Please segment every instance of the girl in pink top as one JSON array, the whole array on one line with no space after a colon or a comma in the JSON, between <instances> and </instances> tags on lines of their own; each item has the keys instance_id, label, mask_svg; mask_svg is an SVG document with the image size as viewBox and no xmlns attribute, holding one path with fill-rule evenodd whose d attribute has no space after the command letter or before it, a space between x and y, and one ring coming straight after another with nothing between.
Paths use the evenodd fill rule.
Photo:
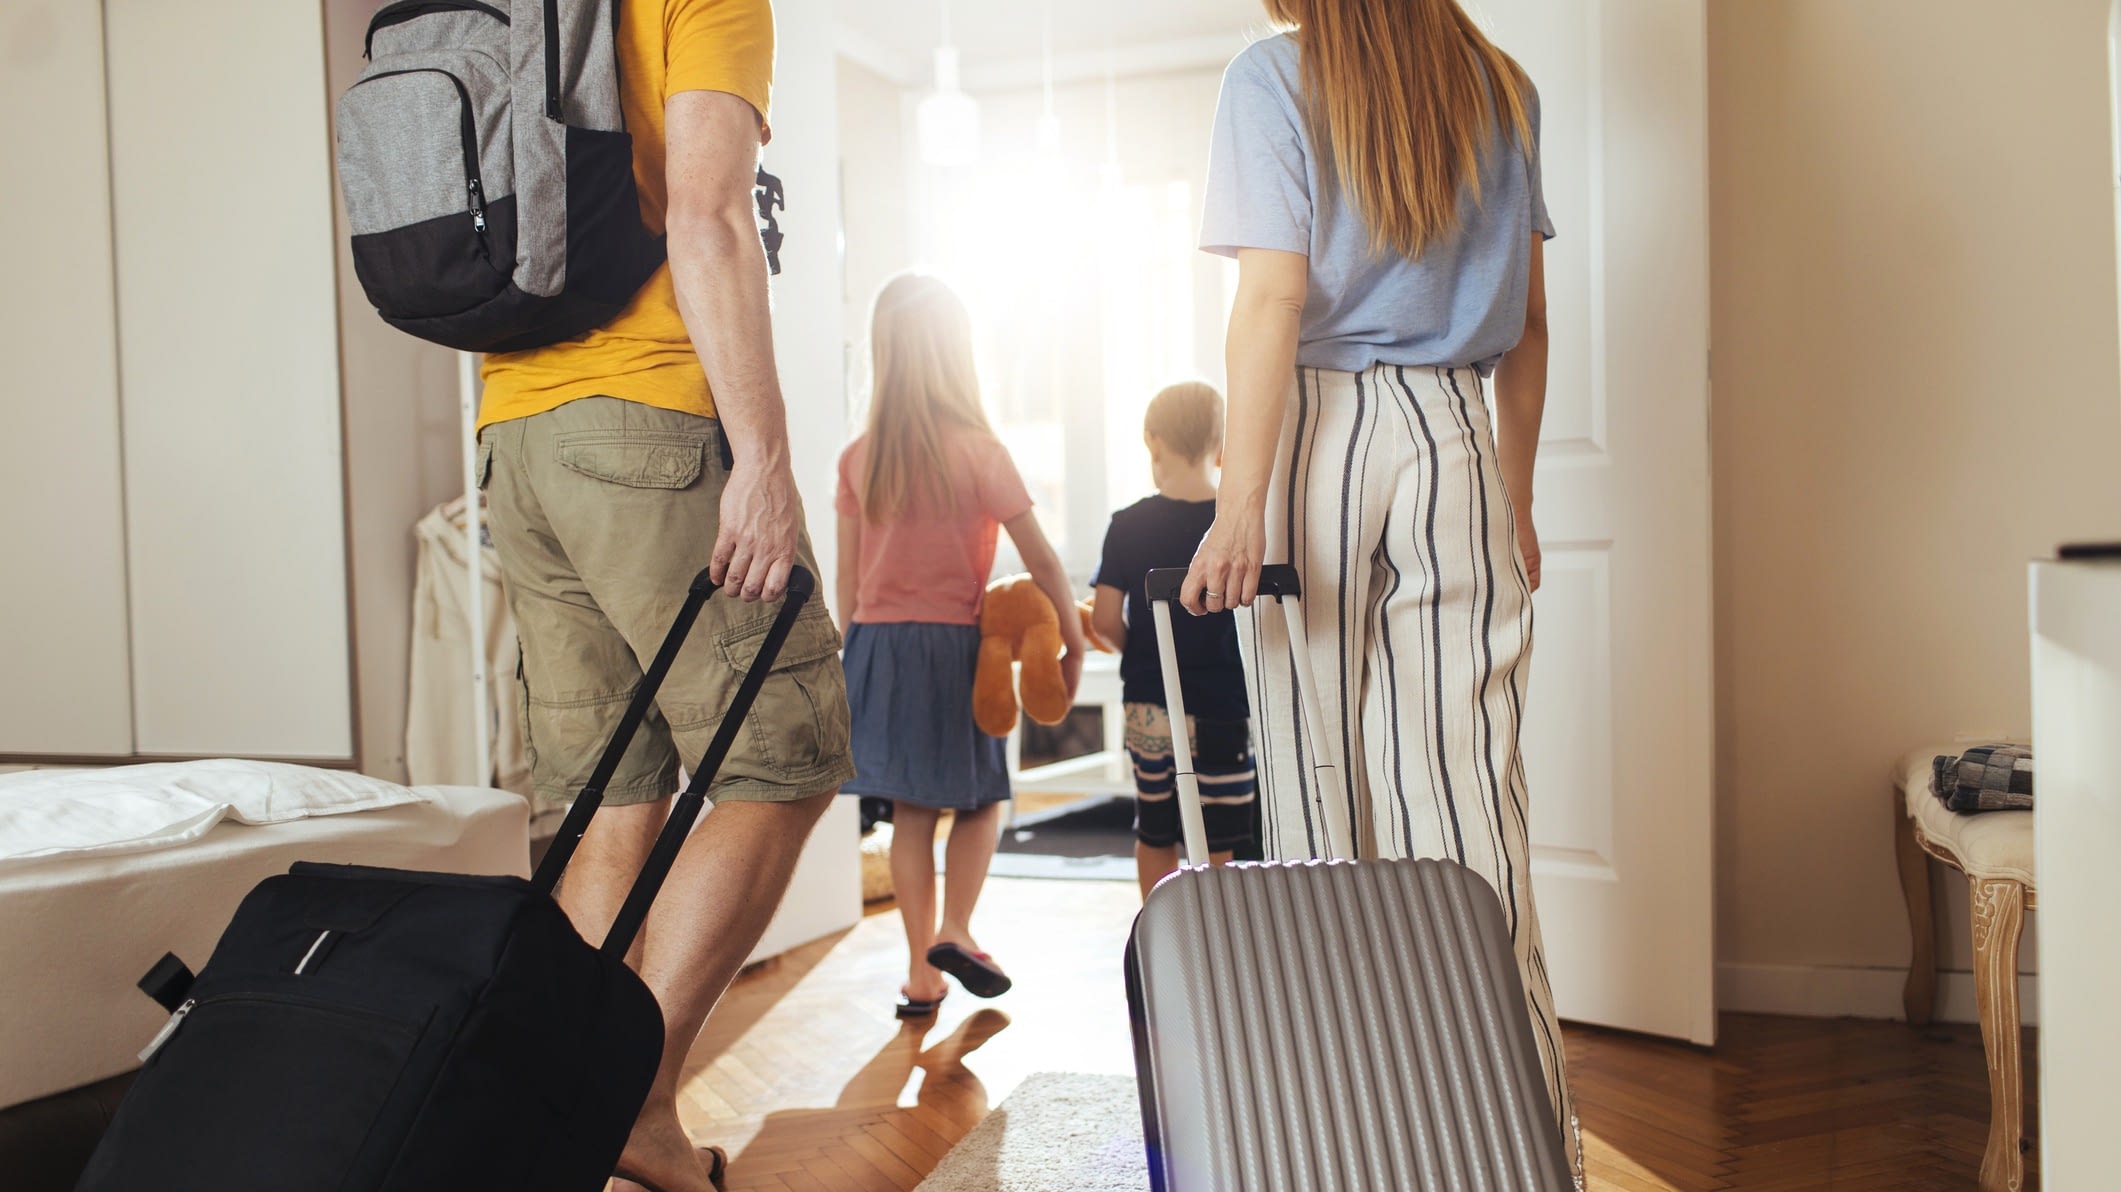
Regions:
<instances>
[{"instance_id":1,"label":"girl in pink top","mask_svg":"<svg viewBox=\"0 0 2121 1192\"><path fill-rule=\"evenodd\" d=\"M934 278L909 273L889 281L877 298L872 320L873 390L867 428L838 461L838 606L848 627L844 656L857 776L842 793L888 798L893 804L892 875L909 945L909 971L896 1012L901 1019L930 1016L946 991L945 973L978 997L1006 992L1011 980L974 941L968 924L999 837L1001 803L1010 797L1003 740L983 734L972 719L972 687L979 646L978 616L1002 528L1054 606L1073 614L1073 591L1062 564L1041 530L1020 474L983 415L975 371L969 314L952 290ZM1061 665L1072 700L1085 648L1078 617L1059 618L1067 649ZM940 921L937 916L934 839L941 814L953 811Z\"/></svg>"}]
</instances>

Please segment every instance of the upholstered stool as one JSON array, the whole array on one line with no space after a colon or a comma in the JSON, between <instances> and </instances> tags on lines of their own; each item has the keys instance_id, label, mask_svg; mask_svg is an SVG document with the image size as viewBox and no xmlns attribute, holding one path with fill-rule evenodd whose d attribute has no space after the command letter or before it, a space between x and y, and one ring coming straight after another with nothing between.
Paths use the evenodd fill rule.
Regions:
<instances>
[{"instance_id":1,"label":"upholstered stool","mask_svg":"<svg viewBox=\"0 0 2121 1192\"><path fill-rule=\"evenodd\" d=\"M2022 1188L2024 1122L2017 959L2025 912L2036 908L2033 811L1995 811L1972 815L1953 813L1930 792L1933 758L1964 752L1959 747L1941 746L1907 755L1895 772L1896 853L1913 936L1913 956L1903 998L1909 1023L1926 1025L1934 1016L1937 991L1934 918L1928 856L1959 869L1969 881L1976 1002L1985 1049L1991 1094L1991 1124L1978 1184L1983 1192L2015 1192Z\"/></svg>"}]
</instances>

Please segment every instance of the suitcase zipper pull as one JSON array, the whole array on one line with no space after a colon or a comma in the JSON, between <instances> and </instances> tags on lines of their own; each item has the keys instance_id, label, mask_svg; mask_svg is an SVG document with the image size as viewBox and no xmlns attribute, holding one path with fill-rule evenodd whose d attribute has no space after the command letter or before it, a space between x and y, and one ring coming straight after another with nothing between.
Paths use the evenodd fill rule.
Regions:
<instances>
[{"instance_id":1,"label":"suitcase zipper pull","mask_svg":"<svg viewBox=\"0 0 2121 1192\"><path fill-rule=\"evenodd\" d=\"M293 975L302 976L307 966L315 957L331 933L329 929L322 931L298 963L293 970Z\"/></svg>"},{"instance_id":2,"label":"suitcase zipper pull","mask_svg":"<svg viewBox=\"0 0 2121 1192\"><path fill-rule=\"evenodd\" d=\"M180 1004L160 1030L139 1054L139 1061L144 1064L160 1050L176 1032L185 1018L197 1004L196 999L187 999Z\"/></svg>"}]
</instances>

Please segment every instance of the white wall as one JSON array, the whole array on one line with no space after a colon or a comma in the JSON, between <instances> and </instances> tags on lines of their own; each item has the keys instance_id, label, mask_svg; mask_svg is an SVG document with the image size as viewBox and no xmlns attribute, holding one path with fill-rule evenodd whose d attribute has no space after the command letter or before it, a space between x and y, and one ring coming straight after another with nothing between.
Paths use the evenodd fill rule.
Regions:
<instances>
[{"instance_id":1,"label":"white wall","mask_svg":"<svg viewBox=\"0 0 2121 1192\"><path fill-rule=\"evenodd\" d=\"M765 166L785 183L789 207L779 218L786 240L781 256L783 273L772 282L775 349L782 388L789 412L793 461L821 570L820 589L830 599L837 540L833 502L837 454L846 441L843 276L840 248L840 139L836 57L829 37L829 5L823 0L778 0L774 8L778 34L771 119L775 135L765 154Z\"/></svg>"},{"instance_id":2,"label":"white wall","mask_svg":"<svg viewBox=\"0 0 2121 1192\"><path fill-rule=\"evenodd\" d=\"M850 410L859 401L854 391L864 384L868 371L867 322L875 295L887 279L915 263L915 226L908 94L889 78L843 57L837 67L838 110L841 157L839 171L843 186L844 306L843 332L847 348Z\"/></svg>"},{"instance_id":3,"label":"white wall","mask_svg":"<svg viewBox=\"0 0 2121 1192\"><path fill-rule=\"evenodd\" d=\"M2005 10L1979 0L1714 0L1710 24L1719 797L1719 943L1727 1007L1894 1015L1909 944L1892 849L1888 767L1905 750L1962 736L2022 735L2030 730L2025 562L2071 537L2112 536L2121 528L2120 411L2105 0L2030 0ZM1949 887L1951 967L1969 967L1962 886Z\"/></svg>"}]
</instances>

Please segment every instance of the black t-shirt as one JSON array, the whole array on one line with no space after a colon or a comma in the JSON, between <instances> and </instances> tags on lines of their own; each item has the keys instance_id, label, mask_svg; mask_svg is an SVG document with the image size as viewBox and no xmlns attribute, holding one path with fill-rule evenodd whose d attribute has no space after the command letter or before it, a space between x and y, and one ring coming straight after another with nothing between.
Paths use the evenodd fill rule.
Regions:
<instances>
[{"instance_id":1,"label":"black t-shirt","mask_svg":"<svg viewBox=\"0 0 2121 1192\"><path fill-rule=\"evenodd\" d=\"M1214 501L1187 502L1156 495L1115 513L1108 530L1095 583L1125 592L1127 630L1120 666L1125 701L1165 704L1165 691L1152 618L1145 597L1144 579L1150 569L1188 566L1198 545L1214 520ZM1248 716L1248 703L1233 614L1226 612L1196 617L1174 607L1174 637L1181 673L1186 711L1193 716L1215 720L1242 720Z\"/></svg>"}]
</instances>

